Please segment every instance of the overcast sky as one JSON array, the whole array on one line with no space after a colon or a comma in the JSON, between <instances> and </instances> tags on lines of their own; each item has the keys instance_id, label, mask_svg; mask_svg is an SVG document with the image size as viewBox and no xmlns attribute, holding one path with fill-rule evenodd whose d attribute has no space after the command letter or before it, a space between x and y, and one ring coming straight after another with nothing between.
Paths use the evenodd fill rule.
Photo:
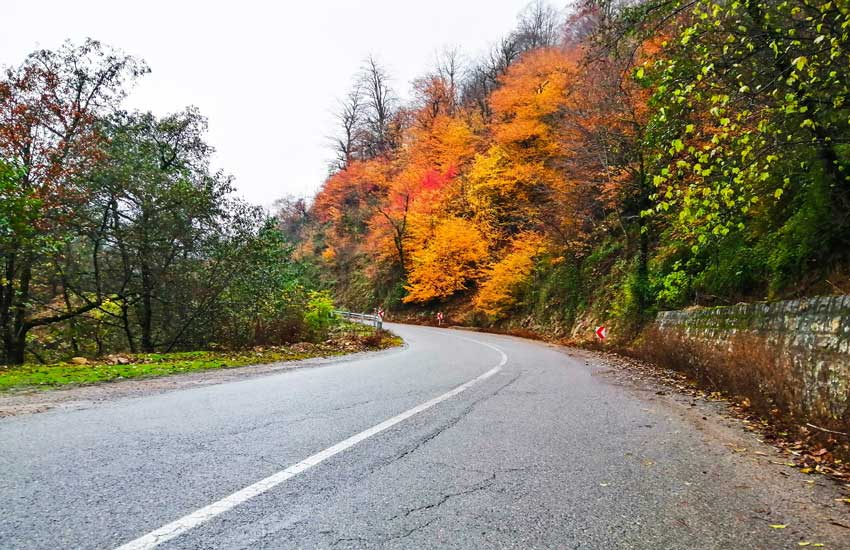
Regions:
<instances>
[{"instance_id":1,"label":"overcast sky","mask_svg":"<svg viewBox=\"0 0 850 550\"><path fill-rule=\"evenodd\" d=\"M322 0L300 1L150 0L134 2L115 0L2 0L3 31L0 35L0 66L18 65L32 49L58 47L66 38L78 42L89 36L146 61L153 71L139 82L130 95L127 106L163 114L194 104L210 119L209 143L216 148L215 166L235 176L239 194L252 202L268 205L282 195L311 196L325 178L330 157L327 137L335 131L332 113L339 98L345 93L364 58L372 52L390 71L395 89L406 96L412 80L432 66L435 53L443 47L457 47L473 58L513 28L516 17L528 0Z\"/></svg>"}]
</instances>

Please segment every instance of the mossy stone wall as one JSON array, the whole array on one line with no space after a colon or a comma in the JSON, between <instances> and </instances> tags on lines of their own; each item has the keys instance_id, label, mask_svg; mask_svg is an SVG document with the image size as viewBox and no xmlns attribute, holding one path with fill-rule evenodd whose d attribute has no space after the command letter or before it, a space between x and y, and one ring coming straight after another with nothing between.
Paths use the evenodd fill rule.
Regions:
<instances>
[{"instance_id":1,"label":"mossy stone wall","mask_svg":"<svg viewBox=\"0 0 850 550\"><path fill-rule=\"evenodd\" d=\"M850 382L850 296L827 296L804 299L764 303L744 303L726 307L702 308L661 312L654 322L661 333L709 344L717 350L728 350L731 354L744 341L761 344L774 353L776 369L786 369L786 374L802 388L803 408L811 410L847 411Z\"/></svg>"}]
</instances>

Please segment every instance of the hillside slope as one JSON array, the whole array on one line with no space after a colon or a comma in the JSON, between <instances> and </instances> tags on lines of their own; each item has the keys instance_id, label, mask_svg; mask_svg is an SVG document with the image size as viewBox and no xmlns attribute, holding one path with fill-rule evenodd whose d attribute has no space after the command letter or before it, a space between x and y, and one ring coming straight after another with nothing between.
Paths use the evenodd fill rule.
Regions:
<instances>
[{"instance_id":1,"label":"hillside slope","mask_svg":"<svg viewBox=\"0 0 850 550\"><path fill-rule=\"evenodd\" d=\"M283 209L281 222L299 237L301 257L317 263L341 302L354 309L382 308L409 313L448 310L456 321L474 324L523 326L554 333L568 333L579 320L606 319L628 336L659 309L849 291L848 256L850 249L850 124L847 2L749 1L644 2L624 9L591 0L566 13L535 2L519 16L517 28L484 57L464 66L457 52L442 53L435 68L414 82L413 101L399 106L384 68L370 58L340 113L339 162L309 209Z\"/></svg>"}]
</instances>

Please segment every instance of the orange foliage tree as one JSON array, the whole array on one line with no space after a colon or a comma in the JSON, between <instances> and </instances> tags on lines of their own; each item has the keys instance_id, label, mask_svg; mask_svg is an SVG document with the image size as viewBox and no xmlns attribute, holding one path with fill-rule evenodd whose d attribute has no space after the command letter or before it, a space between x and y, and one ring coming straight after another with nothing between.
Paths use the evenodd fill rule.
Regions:
<instances>
[{"instance_id":1,"label":"orange foliage tree","mask_svg":"<svg viewBox=\"0 0 850 550\"><path fill-rule=\"evenodd\" d=\"M405 303L414 302L425 303L433 300L446 298L459 291L467 289L469 283L479 278L484 264L488 257L488 244L483 231L471 221L457 217L449 217L439 220L432 228L428 239L421 239L428 242L421 248L411 252L411 264L408 274L408 295L403 299Z\"/></svg>"},{"instance_id":2,"label":"orange foliage tree","mask_svg":"<svg viewBox=\"0 0 850 550\"><path fill-rule=\"evenodd\" d=\"M558 140L558 128L560 115L567 107L575 74L575 64L570 55L558 49L549 48L530 52L509 68L501 82L502 86L491 95L490 102L493 112L492 143L486 152L478 156L469 174L469 189L470 203L477 214L511 232L534 228L541 223L541 213L547 208L555 192L566 185L561 167L563 162L562 148Z\"/></svg>"},{"instance_id":3,"label":"orange foliage tree","mask_svg":"<svg viewBox=\"0 0 850 550\"><path fill-rule=\"evenodd\" d=\"M497 319L516 305L517 291L532 273L536 255L556 245L560 253L578 263L591 247L596 236L611 229L627 232L623 220L641 208L632 198L631 184L642 181L642 160L629 155L641 138L647 92L634 82L621 82L621 63L609 55L588 55L593 46L577 41L555 46L547 40L525 50L507 41L502 62L490 72L486 96L470 81L465 98L455 55L445 60L436 71L414 81L414 102L398 111L395 126L400 129L396 149L378 157L352 163L329 179L314 206L328 226L324 257L338 264L353 254L363 257L361 271L372 277L397 280L406 294L396 296L408 304L448 298L478 286L471 308Z\"/></svg>"},{"instance_id":4,"label":"orange foliage tree","mask_svg":"<svg viewBox=\"0 0 850 550\"><path fill-rule=\"evenodd\" d=\"M472 303L474 308L494 320L505 317L512 307L516 305L519 292L524 285L528 283L533 272L536 257L545 251L544 237L538 233L526 232L516 236L512 241L505 256L486 270L484 280L481 284L479 290Z\"/></svg>"}]
</instances>

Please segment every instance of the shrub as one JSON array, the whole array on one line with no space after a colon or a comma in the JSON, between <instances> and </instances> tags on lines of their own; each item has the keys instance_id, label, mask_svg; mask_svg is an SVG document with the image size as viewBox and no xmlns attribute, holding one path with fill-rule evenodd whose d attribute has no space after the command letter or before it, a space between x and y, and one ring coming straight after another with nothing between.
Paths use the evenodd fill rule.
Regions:
<instances>
[{"instance_id":1,"label":"shrub","mask_svg":"<svg viewBox=\"0 0 850 550\"><path fill-rule=\"evenodd\" d=\"M314 338L324 338L328 332L338 321L334 313L334 304L329 291L311 291L306 306L306 310L303 318L305 326Z\"/></svg>"}]
</instances>

